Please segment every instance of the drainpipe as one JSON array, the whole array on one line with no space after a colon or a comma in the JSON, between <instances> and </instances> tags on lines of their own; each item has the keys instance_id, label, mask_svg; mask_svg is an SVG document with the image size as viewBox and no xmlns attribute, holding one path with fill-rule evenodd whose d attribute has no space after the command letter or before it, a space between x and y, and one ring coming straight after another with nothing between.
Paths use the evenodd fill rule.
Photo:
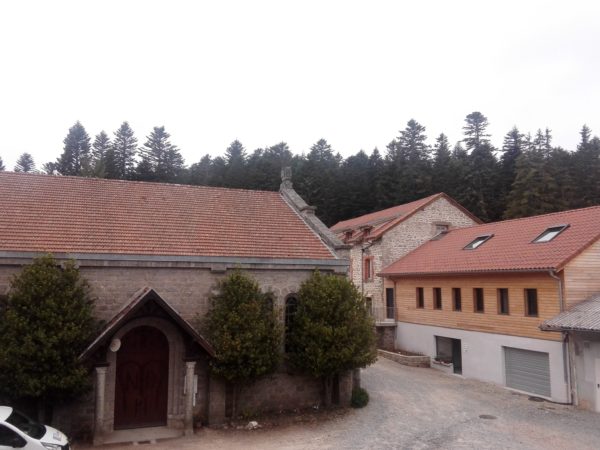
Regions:
<instances>
[{"instance_id":1,"label":"drainpipe","mask_svg":"<svg viewBox=\"0 0 600 450\"><path fill-rule=\"evenodd\" d=\"M573 388L573 380L575 380L575 366L572 358L571 343L568 332L563 331L562 333L563 358L563 362L565 369L565 377L567 381L568 391L567 389L568 403L573 404L577 396ZM557 281L557 287L559 302L559 308L561 313L565 311L566 307L565 306L563 291L563 283L561 277L559 277L553 269L548 272L549 276Z\"/></svg>"}]
</instances>

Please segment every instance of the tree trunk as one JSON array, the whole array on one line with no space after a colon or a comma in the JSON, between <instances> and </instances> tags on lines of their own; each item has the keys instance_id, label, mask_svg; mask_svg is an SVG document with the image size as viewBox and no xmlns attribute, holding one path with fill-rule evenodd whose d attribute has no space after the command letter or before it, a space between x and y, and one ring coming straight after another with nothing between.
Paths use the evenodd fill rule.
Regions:
<instances>
[{"instance_id":1,"label":"tree trunk","mask_svg":"<svg viewBox=\"0 0 600 450\"><path fill-rule=\"evenodd\" d=\"M333 380L333 376L328 375L322 377L322 401L323 407L327 408L331 406Z\"/></svg>"}]
</instances>

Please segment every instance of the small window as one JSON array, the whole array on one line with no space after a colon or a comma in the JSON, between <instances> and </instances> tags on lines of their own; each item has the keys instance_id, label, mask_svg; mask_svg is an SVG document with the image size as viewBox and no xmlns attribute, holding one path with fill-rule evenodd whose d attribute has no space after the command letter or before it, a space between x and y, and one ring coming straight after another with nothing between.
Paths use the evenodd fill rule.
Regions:
<instances>
[{"instance_id":1,"label":"small window","mask_svg":"<svg viewBox=\"0 0 600 450\"><path fill-rule=\"evenodd\" d=\"M456 311L461 311L462 309L462 301L461 288L452 288L453 306L453 310Z\"/></svg>"},{"instance_id":2,"label":"small window","mask_svg":"<svg viewBox=\"0 0 600 450\"><path fill-rule=\"evenodd\" d=\"M436 225L435 223L435 235L438 235L447 232L449 228L448 224L441 224L437 223Z\"/></svg>"},{"instance_id":3,"label":"small window","mask_svg":"<svg viewBox=\"0 0 600 450\"><path fill-rule=\"evenodd\" d=\"M560 225L547 228L544 232L539 235L533 242L536 243L542 243L551 241L570 225Z\"/></svg>"},{"instance_id":4,"label":"small window","mask_svg":"<svg viewBox=\"0 0 600 450\"><path fill-rule=\"evenodd\" d=\"M373 257L365 257L363 261L363 279L364 281L368 281L372 279L373 277Z\"/></svg>"},{"instance_id":5,"label":"small window","mask_svg":"<svg viewBox=\"0 0 600 450\"><path fill-rule=\"evenodd\" d=\"M424 308L424 289L421 287L417 287L416 290L416 306L421 309Z\"/></svg>"},{"instance_id":6,"label":"small window","mask_svg":"<svg viewBox=\"0 0 600 450\"><path fill-rule=\"evenodd\" d=\"M527 316L534 317L538 317L538 306L537 289L525 289L525 312Z\"/></svg>"},{"instance_id":7,"label":"small window","mask_svg":"<svg viewBox=\"0 0 600 450\"><path fill-rule=\"evenodd\" d=\"M344 233L345 240L347 241L351 239L353 234L353 232L354 231L350 230Z\"/></svg>"},{"instance_id":8,"label":"small window","mask_svg":"<svg viewBox=\"0 0 600 450\"><path fill-rule=\"evenodd\" d=\"M473 291L474 308L474 312L481 313L485 312L484 311L484 293L483 288L474 288Z\"/></svg>"},{"instance_id":9,"label":"small window","mask_svg":"<svg viewBox=\"0 0 600 450\"><path fill-rule=\"evenodd\" d=\"M506 288L499 288L498 290L497 288L498 306L498 314L507 315L509 314L509 296L508 289Z\"/></svg>"},{"instance_id":10,"label":"small window","mask_svg":"<svg viewBox=\"0 0 600 450\"><path fill-rule=\"evenodd\" d=\"M472 241L464 247L464 249L469 250L473 250L478 248L479 247L488 240L494 236L492 235L483 235L477 237Z\"/></svg>"},{"instance_id":11,"label":"small window","mask_svg":"<svg viewBox=\"0 0 600 450\"><path fill-rule=\"evenodd\" d=\"M433 288L434 309L438 309L441 310L442 308L442 292L441 288L437 287Z\"/></svg>"}]
</instances>

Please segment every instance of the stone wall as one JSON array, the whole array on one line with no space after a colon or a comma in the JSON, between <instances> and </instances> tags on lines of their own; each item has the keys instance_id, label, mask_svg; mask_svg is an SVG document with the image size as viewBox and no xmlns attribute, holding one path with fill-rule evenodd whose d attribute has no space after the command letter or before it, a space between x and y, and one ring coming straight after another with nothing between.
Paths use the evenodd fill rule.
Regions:
<instances>
[{"instance_id":1,"label":"stone wall","mask_svg":"<svg viewBox=\"0 0 600 450\"><path fill-rule=\"evenodd\" d=\"M427 368L431 367L431 358L428 356L412 356L404 355L394 352L379 349L378 352L378 356L391 360L406 366Z\"/></svg>"},{"instance_id":2,"label":"stone wall","mask_svg":"<svg viewBox=\"0 0 600 450\"><path fill-rule=\"evenodd\" d=\"M393 326L385 325L380 326L376 326L377 342L377 348L389 351L395 351L396 331L396 326L394 322Z\"/></svg>"}]
</instances>

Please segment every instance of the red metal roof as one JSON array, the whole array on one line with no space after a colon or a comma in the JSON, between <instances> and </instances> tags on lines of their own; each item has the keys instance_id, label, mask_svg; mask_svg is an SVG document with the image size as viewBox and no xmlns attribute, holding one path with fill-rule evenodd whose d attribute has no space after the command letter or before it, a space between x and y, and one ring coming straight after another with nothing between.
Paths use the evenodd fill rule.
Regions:
<instances>
[{"instance_id":1,"label":"red metal roof","mask_svg":"<svg viewBox=\"0 0 600 450\"><path fill-rule=\"evenodd\" d=\"M342 239L347 231L353 231L353 237L347 242L353 242L364 238L369 239L376 239L391 228L405 220L421 209L440 198L444 198L460 209L467 215L472 218L475 222L480 223L480 220L464 208L449 196L444 193L438 193L419 200L389 208L355 218L339 222L331 227L331 230L338 234ZM360 229L366 227L372 227L366 236Z\"/></svg>"},{"instance_id":2,"label":"red metal roof","mask_svg":"<svg viewBox=\"0 0 600 450\"><path fill-rule=\"evenodd\" d=\"M437 240L432 240L385 268L380 274L384 276L394 275L441 274L499 271L560 270L571 260L600 237L600 207L592 207L582 209L486 224L465 228L453 229ZM532 243L547 228L568 223L567 228L552 240L544 243ZM464 250L464 247L476 238L485 235L494 235L475 250Z\"/></svg>"},{"instance_id":3,"label":"red metal roof","mask_svg":"<svg viewBox=\"0 0 600 450\"><path fill-rule=\"evenodd\" d=\"M258 191L168 184L0 172L0 251L31 251L35 252L194 256L225 256L274 258L335 259L330 250L282 197L278 192Z\"/></svg>"}]
</instances>

